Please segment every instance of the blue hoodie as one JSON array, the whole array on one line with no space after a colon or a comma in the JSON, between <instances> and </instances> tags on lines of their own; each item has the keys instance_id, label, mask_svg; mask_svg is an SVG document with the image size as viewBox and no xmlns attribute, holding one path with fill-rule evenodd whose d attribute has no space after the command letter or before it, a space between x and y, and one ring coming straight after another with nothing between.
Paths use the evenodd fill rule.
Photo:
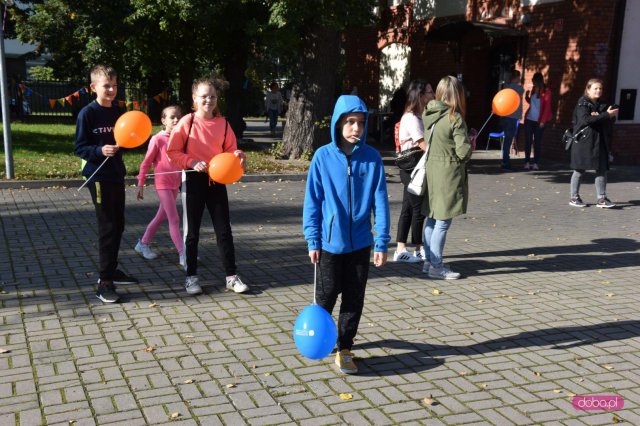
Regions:
<instances>
[{"instance_id":1,"label":"blue hoodie","mask_svg":"<svg viewBox=\"0 0 640 426\"><path fill-rule=\"evenodd\" d=\"M337 100L331 122L332 142L319 148L314 155L308 174L303 213L303 231L309 250L323 250L335 254L349 253L373 245L376 252L387 252L387 246L390 239L389 231L390 217L384 167L379 152L365 143L368 114L367 106L357 96L343 95ZM353 112L362 112L365 116L365 132L354 148L349 159L338 146L342 138L340 129L335 129L342 115ZM373 212L375 237L372 233L371 216Z\"/></svg>"}]
</instances>

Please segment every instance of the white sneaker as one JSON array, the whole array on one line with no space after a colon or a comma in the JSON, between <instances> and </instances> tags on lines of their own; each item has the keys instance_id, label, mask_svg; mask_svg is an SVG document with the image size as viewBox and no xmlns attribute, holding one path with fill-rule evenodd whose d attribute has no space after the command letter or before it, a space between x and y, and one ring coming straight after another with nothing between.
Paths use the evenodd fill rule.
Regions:
<instances>
[{"instance_id":1,"label":"white sneaker","mask_svg":"<svg viewBox=\"0 0 640 426\"><path fill-rule=\"evenodd\" d=\"M138 242L135 247L135 251L142 255L145 259L152 260L156 258L157 258L157 254L152 251L149 245L144 243L140 240L138 240Z\"/></svg>"},{"instance_id":2,"label":"white sneaker","mask_svg":"<svg viewBox=\"0 0 640 426\"><path fill-rule=\"evenodd\" d=\"M182 268L186 271L187 266L186 265L186 254L184 253L180 255L179 256L179 263Z\"/></svg>"},{"instance_id":3,"label":"white sneaker","mask_svg":"<svg viewBox=\"0 0 640 426\"><path fill-rule=\"evenodd\" d=\"M421 262L423 260L421 260L417 258L413 255L406 249L405 249L401 252L396 251L393 258L394 262L413 263Z\"/></svg>"},{"instance_id":4,"label":"white sneaker","mask_svg":"<svg viewBox=\"0 0 640 426\"><path fill-rule=\"evenodd\" d=\"M420 262L424 262L426 258L424 247L421 247L420 250L415 250L413 254L414 258L418 259L419 260L415 262L417 263Z\"/></svg>"},{"instance_id":5,"label":"white sneaker","mask_svg":"<svg viewBox=\"0 0 640 426\"><path fill-rule=\"evenodd\" d=\"M437 267L432 265L429 269L428 276L435 279L455 280L460 278L461 274L452 271L448 265L447 267L444 263Z\"/></svg>"},{"instance_id":6,"label":"white sneaker","mask_svg":"<svg viewBox=\"0 0 640 426\"><path fill-rule=\"evenodd\" d=\"M202 289L198 283L198 277L194 275L192 276L187 276L185 282L185 286L186 292L190 295L197 295L202 293Z\"/></svg>"},{"instance_id":7,"label":"white sneaker","mask_svg":"<svg viewBox=\"0 0 640 426\"><path fill-rule=\"evenodd\" d=\"M234 276L227 277L226 280L226 288L235 292L236 293L243 293L249 290L249 287L241 281L240 277L237 275L232 275Z\"/></svg>"}]
</instances>

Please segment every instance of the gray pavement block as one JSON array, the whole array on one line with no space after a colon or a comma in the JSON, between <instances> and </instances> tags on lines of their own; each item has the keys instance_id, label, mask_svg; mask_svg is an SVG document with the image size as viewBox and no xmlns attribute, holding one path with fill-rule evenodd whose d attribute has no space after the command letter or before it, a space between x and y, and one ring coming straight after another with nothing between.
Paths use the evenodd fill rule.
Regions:
<instances>
[{"instance_id":1,"label":"gray pavement block","mask_svg":"<svg viewBox=\"0 0 640 426\"><path fill-rule=\"evenodd\" d=\"M420 265L391 264L371 270L364 312L354 349L362 374L344 377L334 368L332 355L316 362L300 356L291 338L291 328L299 311L311 302L313 276L300 228L304 181L244 182L228 187L239 272L255 290L251 295L224 292L222 271L210 222L205 214L202 234L199 272L207 294L187 298L168 232L161 228L153 243L162 256L152 262L142 259L132 249L158 205L154 190L141 203L135 200L134 188L127 187L127 223L120 254L120 267L142 280L139 285L119 287L125 302L105 307L94 297L97 259L95 217L87 192L64 188L36 190L0 189L0 287L0 347L12 350L0 356L1 420L31 424L62 423L74 417L78 424L152 424L541 424L610 424L613 415L635 425L639 409L640 324L639 309L640 221L637 216L640 170L613 170L607 191L623 205L619 210L577 209L567 206L568 172L559 168L506 175L497 173L498 162L491 151L473 159L470 171L471 194L468 214L454 219L445 248L446 261L466 278L450 282L429 280L420 271ZM624 396L625 409L615 413L586 413L573 410L568 394L584 395L605 393ZM392 166L387 169L394 237L402 191ZM174 423L168 419L172 406L184 416ZM421 400L430 395L441 404L427 408ZM351 392L355 399L340 402L339 392Z\"/></svg>"}]
</instances>

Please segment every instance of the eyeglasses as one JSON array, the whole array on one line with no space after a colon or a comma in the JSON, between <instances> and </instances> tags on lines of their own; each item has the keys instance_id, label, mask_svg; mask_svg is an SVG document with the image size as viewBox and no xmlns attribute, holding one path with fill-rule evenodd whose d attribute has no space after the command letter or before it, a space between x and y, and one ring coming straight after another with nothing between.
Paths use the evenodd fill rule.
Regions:
<instances>
[{"instance_id":1,"label":"eyeglasses","mask_svg":"<svg viewBox=\"0 0 640 426\"><path fill-rule=\"evenodd\" d=\"M201 95L196 97L200 98L198 99L205 100L216 100L218 97L214 95L207 96L205 95Z\"/></svg>"}]
</instances>

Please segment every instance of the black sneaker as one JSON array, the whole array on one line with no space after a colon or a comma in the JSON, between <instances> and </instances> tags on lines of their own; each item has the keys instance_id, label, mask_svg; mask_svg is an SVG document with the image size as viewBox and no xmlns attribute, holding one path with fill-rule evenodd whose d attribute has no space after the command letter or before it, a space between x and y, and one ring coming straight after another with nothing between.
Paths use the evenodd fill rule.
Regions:
<instances>
[{"instance_id":1,"label":"black sneaker","mask_svg":"<svg viewBox=\"0 0 640 426\"><path fill-rule=\"evenodd\" d=\"M138 284L139 282L135 277L129 276L120 270L118 269L114 272L113 277L113 283L122 285L129 284Z\"/></svg>"},{"instance_id":2,"label":"black sneaker","mask_svg":"<svg viewBox=\"0 0 640 426\"><path fill-rule=\"evenodd\" d=\"M612 208L616 206L615 204L610 201L607 197L603 197L598 200L596 206L602 208Z\"/></svg>"},{"instance_id":3,"label":"black sneaker","mask_svg":"<svg viewBox=\"0 0 640 426\"><path fill-rule=\"evenodd\" d=\"M115 303L119 300L119 296L116 291L113 282L99 280L98 288L96 293L96 297L105 303Z\"/></svg>"},{"instance_id":4,"label":"black sneaker","mask_svg":"<svg viewBox=\"0 0 640 426\"><path fill-rule=\"evenodd\" d=\"M577 197L573 198L570 199L569 205L579 207L586 207L586 205L581 199L578 195Z\"/></svg>"}]
</instances>

